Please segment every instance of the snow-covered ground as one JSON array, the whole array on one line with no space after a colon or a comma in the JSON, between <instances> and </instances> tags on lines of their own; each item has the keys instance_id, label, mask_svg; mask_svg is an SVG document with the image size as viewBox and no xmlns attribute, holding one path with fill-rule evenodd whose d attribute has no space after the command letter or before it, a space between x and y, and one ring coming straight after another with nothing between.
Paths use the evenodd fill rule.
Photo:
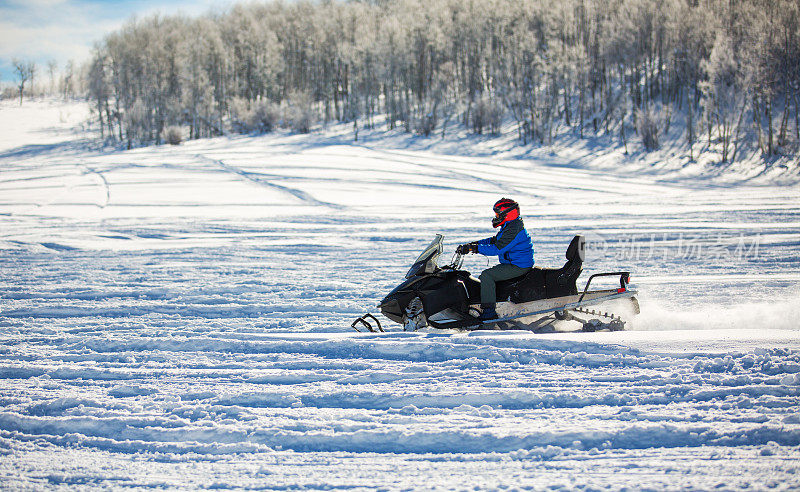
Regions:
<instances>
[{"instance_id":1,"label":"snow-covered ground","mask_svg":"<svg viewBox=\"0 0 800 492\"><path fill-rule=\"evenodd\" d=\"M0 102L0 489L52 488L439 489L798 489L800 479L800 186L757 181L734 184L729 180L659 172L636 163L565 159L571 149L520 158L459 147L449 155L419 149L424 143L407 137L364 133L357 143L346 132L221 138L127 151L101 150L78 127L89 113L81 104ZM518 199L535 244L537 264L559 267L571 236L583 232L591 241L584 275L610 269L631 269L643 311L624 333L439 332L359 334L348 327L353 318L370 309L399 281L413 259L437 232L444 234L449 254L457 243L491 235L490 207L501 195ZM477 274L488 262L472 256L465 265Z\"/></svg>"}]
</instances>

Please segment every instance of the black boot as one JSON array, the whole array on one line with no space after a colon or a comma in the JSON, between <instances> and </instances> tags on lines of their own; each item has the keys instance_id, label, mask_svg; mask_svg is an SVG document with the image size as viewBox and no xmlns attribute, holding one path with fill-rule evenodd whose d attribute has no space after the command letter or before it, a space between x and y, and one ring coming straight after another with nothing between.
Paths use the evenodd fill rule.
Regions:
<instances>
[{"instance_id":1,"label":"black boot","mask_svg":"<svg viewBox=\"0 0 800 492\"><path fill-rule=\"evenodd\" d=\"M481 305L482 311L479 317L480 321L486 321L495 319L499 318L495 308L495 303L482 303Z\"/></svg>"}]
</instances>

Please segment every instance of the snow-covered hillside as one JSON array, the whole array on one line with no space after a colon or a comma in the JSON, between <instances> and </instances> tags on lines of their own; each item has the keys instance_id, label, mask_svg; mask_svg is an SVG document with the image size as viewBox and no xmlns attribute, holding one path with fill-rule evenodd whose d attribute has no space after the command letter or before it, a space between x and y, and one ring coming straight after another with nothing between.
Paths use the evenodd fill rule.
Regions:
<instances>
[{"instance_id":1,"label":"snow-covered hillside","mask_svg":"<svg viewBox=\"0 0 800 492\"><path fill-rule=\"evenodd\" d=\"M472 155L464 147L449 155L409 147L407 139L362 134L359 142L335 133L221 138L127 151L102 150L77 128L88 115L83 105L31 101L21 107L3 102L0 107L0 489L87 488L424 489L797 489L800 485L800 187L640 172L583 159L577 164L556 155L524 158ZM610 269L631 269L643 311L624 333L441 332L358 334L348 327L353 318L371 309L400 280L415 256L437 232L444 234L449 254L458 243L491 235L490 205L503 195L518 200L535 245L537 264L560 267L569 238L581 232L591 241L584 275ZM477 273L488 263L472 256L464 266Z\"/></svg>"}]
</instances>

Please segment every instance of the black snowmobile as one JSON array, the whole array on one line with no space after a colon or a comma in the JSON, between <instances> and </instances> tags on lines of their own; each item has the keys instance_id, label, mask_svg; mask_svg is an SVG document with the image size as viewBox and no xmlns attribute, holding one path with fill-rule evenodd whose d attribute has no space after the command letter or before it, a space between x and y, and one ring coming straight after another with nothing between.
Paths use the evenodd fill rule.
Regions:
<instances>
[{"instance_id":1,"label":"black snowmobile","mask_svg":"<svg viewBox=\"0 0 800 492\"><path fill-rule=\"evenodd\" d=\"M407 273L404 281L390 292L379 304L382 314L403 326L405 331L413 331L428 326L444 329L524 329L538 331L555 331L552 325L555 320L574 320L580 323L584 331L612 330L624 330L624 322L620 316L587 308L607 303L628 304L622 307L631 314L638 314L639 308L635 290L629 288L630 272L610 272L593 274L588 279L582 291L578 291L576 281L582 271L585 243L584 236L575 236L566 251L566 263L560 268L545 268L535 267L523 276L496 283L498 320L480 321L480 281L462 268L463 254L455 253L450 265L439 267L437 261L443 250L443 236L439 234L419 256ZM359 332L359 327L372 331L384 331L379 321L370 313L356 319L351 326ZM590 285L597 277L619 277L619 288L589 290ZM575 313L608 318L605 322L598 319L585 320Z\"/></svg>"}]
</instances>

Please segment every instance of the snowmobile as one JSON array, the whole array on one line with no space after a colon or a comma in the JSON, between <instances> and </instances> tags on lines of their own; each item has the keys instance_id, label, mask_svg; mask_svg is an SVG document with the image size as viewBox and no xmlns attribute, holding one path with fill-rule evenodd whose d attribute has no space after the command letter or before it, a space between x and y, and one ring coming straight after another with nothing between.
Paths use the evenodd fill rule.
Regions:
<instances>
[{"instance_id":1,"label":"snowmobile","mask_svg":"<svg viewBox=\"0 0 800 492\"><path fill-rule=\"evenodd\" d=\"M436 263L443 251L443 236L438 234L418 257L408 271L403 282L392 290L378 305L383 315L395 322L402 324L404 331L414 331L429 326L434 328L467 330L482 329L524 329L536 331L557 331L553 326L553 321L578 321L583 331L624 330L625 322L620 315L593 309L600 304L621 304L627 314L639 314L637 291L630 287L630 273L626 271L595 273L589 277L582 291L578 291L576 282L582 271L585 248L585 238L579 235L573 238L566 251L566 263L560 268L543 268L536 266L522 276L496 283L498 319L480 321L480 281L462 268L464 256L456 251L450 264L441 267ZM351 326L357 331L364 328L372 332L384 330L377 318L368 313L354 320ZM593 280L601 277L619 277L619 287L609 289L589 290ZM608 320L584 319L585 315L597 316Z\"/></svg>"}]
</instances>

